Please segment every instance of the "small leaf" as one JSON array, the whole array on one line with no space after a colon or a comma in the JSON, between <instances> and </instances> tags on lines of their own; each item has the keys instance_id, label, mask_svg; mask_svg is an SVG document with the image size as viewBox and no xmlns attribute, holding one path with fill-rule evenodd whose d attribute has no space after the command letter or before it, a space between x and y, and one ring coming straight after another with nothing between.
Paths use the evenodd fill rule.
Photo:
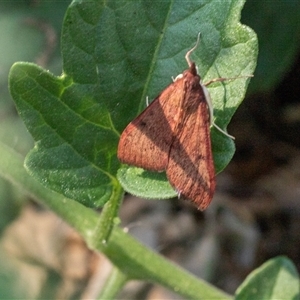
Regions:
<instances>
[{"instance_id":1,"label":"small leaf","mask_svg":"<svg viewBox=\"0 0 300 300\"><path fill-rule=\"evenodd\" d=\"M125 190L131 191L132 194L136 196L141 197L148 199L165 199L175 197L178 195L171 186L168 181L164 172L160 173L156 172L152 172L146 171L140 168L132 167L121 167L118 171L118 178L121 184Z\"/></svg>"},{"instance_id":2,"label":"small leaf","mask_svg":"<svg viewBox=\"0 0 300 300\"><path fill-rule=\"evenodd\" d=\"M300 295L299 284L299 276L295 267L289 259L285 257L276 257L278 258L271 259L255 270L249 275L237 290L235 296L235 300L246 300L259 299L278 300L276 299L292 300L299 299Z\"/></svg>"}]
</instances>

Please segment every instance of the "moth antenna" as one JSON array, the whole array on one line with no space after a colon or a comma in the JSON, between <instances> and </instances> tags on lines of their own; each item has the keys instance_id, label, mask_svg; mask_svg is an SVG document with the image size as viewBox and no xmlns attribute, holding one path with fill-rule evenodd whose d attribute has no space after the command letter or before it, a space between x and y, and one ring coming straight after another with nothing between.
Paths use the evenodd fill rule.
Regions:
<instances>
[{"instance_id":1,"label":"moth antenna","mask_svg":"<svg viewBox=\"0 0 300 300\"><path fill-rule=\"evenodd\" d=\"M221 82L225 81L238 79L243 78L250 78L255 76L253 75L244 75L246 76L241 76L226 78L216 78L209 81L203 84L206 86L207 86L213 83L217 82Z\"/></svg>"},{"instance_id":2,"label":"moth antenna","mask_svg":"<svg viewBox=\"0 0 300 300\"><path fill-rule=\"evenodd\" d=\"M200 40L200 35L201 33L199 32L197 37L197 41L194 47L192 48L186 53L185 58L187 62L189 67L191 67L192 63L190 59L190 56L192 52L196 49Z\"/></svg>"}]
</instances>

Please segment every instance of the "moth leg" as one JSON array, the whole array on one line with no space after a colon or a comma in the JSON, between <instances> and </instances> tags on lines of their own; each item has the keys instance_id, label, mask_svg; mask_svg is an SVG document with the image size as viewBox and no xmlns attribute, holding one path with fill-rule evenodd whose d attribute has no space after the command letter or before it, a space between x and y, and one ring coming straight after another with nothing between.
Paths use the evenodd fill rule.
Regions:
<instances>
[{"instance_id":1,"label":"moth leg","mask_svg":"<svg viewBox=\"0 0 300 300\"><path fill-rule=\"evenodd\" d=\"M183 78L183 74L181 74L177 75L174 79L173 75L172 78L173 82L177 81L179 79Z\"/></svg>"},{"instance_id":2,"label":"moth leg","mask_svg":"<svg viewBox=\"0 0 300 300\"><path fill-rule=\"evenodd\" d=\"M206 88L207 84L204 84L206 85L200 83L202 87L205 97L205 98L207 105L209 113L209 116L210 126L213 126L222 133L226 136L234 140L236 138L234 137L223 130L218 126L215 123L213 119L213 103L212 103L208 89Z\"/></svg>"}]
</instances>

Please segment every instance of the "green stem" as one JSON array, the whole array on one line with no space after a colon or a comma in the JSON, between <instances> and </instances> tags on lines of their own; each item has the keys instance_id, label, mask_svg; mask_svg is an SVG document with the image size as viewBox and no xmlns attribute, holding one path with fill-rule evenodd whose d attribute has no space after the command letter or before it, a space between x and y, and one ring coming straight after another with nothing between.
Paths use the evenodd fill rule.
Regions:
<instances>
[{"instance_id":1,"label":"green stem","mask_svg":"<svg viewBox=\"0 0 300 300\"><path fill-rule=\"evenodd\" d=\"M103 252L120 269L134 279L146 280L149 281L154 282L169 288L187 299L223 299L221 300L232 299L232 297L201 279L197 278L180 267L167 260L160 255L152 251L118 228L114 228L107 247Z\"/></svg>"},{"instance_id":2,"label":"green stem","mask_svg":"<svg viewBox=\"0 0 300 300\"><path fill-rule=\"evenodd\" d=\"M116 226L112 228L110 237L106 244L94 242L92 242L95 228L99 222L99 215L94 211L73 200L64 197L45 188L35 180L27 174L23 166L23 158L12 149L0 143L0 174L7 179L21 188L25 192L38 201L46 205L73 227L81 234L86 241L90 241L90 245L98 245L92 249L103 252L111 261L111 262L130 278L139 279L155 282L167 287L180 294L185 298L192 299L232 299L232 297L212 286L204 281L197 278L144 246Z\"/></svg>"},{"instance_id":3,"label":"green stem","mask_svg":"<svg viewBox=\"0 0 300 300\"><path fill-rule=\"evenodd\" d=\"M126 275L118 269L119 268L114 267L107 281L106 282L102 291L98 298L100 300L100 299L111 300L116 299L116 297L120 291L129 279L127 275Z\"/></svg>"},{"instance_id":4,"label":"green stem","mask_svg":"<svg viewBox=\"0 0 300 300\"><path fill-rule=\"evenodd\" d=\"M105 205L102 211L98 222L95 228L94 233L90 241L89 245L93 248L99 249L106 244L115 225L115 221L117 220L118 216L119 208L122 201L121 200L123 197L124 193L122 188L118 182L114 183L115 190L114 188L114 193L109 201Z\"/></svg>"}]
</instances>

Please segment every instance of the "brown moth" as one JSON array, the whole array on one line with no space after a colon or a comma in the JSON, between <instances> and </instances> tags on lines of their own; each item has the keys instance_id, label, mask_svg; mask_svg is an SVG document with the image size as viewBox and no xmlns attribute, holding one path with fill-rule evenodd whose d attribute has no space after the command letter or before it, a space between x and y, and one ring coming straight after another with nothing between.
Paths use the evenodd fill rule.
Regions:
<instances>
[{"instance_id":1,"label":"brown moth","mask_svg":"<svg viewBox=\"0 0 300 300\"><path fill-rule=\"evenodd\" d=\"M216 185L215 174L210 135L210 126L214 125L223 133L230 136L213 123L213 110L207 89L202 83L194 62L190 62L190 54L196 49L199 39L199 35L197 43L185 56L189 69L177 76L173 83L166 87L144 111L126 127L121 135L118 147L118 157L121 162L152 171L166 171L167 178L180 197L191 200L200 210L206 209L212 200ZM207 85L213 82L226 80L223 77L210 81Z\"/></svg>"}]
</instances>

